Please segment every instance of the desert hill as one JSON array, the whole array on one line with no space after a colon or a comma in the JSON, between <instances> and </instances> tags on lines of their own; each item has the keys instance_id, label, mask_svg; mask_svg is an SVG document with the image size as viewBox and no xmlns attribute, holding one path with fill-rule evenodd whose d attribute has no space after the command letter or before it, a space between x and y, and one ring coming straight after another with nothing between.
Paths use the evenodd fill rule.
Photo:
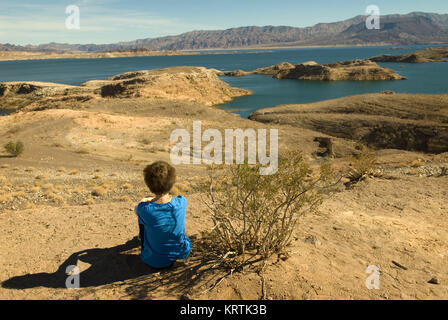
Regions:
<instances>
[{"instance_id":1,"label":"desert hill","mask_svg":"<svg viewBox=\"0 0 448 320\"><path fill-rule=\"evenodd\" d=\"M409 151L379 145L373 175L348 188L342 179L335 187L335 194L326 196L318 213L303 216L294 232L293 240L288 248L289 256L269 259L263 279L255 270L249 268L230 274L206 258L207 249L202 242L202 233L212 229L212 221L196 185L207 178L208 171L205 165L177 165L178 178L173 194L184 194L188 200L186 231L193 243L193 251L189 259L168 270L152 270L140 261L137 238L138 228L133 207L144 197L149 195L142 178L142 170L150 161L170 159L170 132L180 128L192 132L192 120L200 120L204 129L211 128L223 131L230 128L279 129L279 152L299 148L312 167L318 167L325 159L318 154L317 136L330 138L334 145L333 167L338 174L346 174L353 164L357 139L364 136L358 121L369 129L380 124L415 126L447 127L446 96L374 94L358 96L301 106L286 106L260 111L249 120L211 106L218 98L225 99L245 93L216 81L216 71L177 69L125 73L104 81L95 81L79 87L38 83L2 83L2 99L21 98L11 102L10 109L17 109L17 103L25 107L0 119L0 145L19 140L26 146L23 154L16 158L0 153L0 244L0 299L379 299L444 299L448 298L446 215L447 211L448 153L441 153L446 146L442 134L428 145L439 150ZM368 290L365 285L368 265L377 265L381 271L381 290ZM79 290L66 290L67 265L77 265L81 272ZM65 92L68 97L79 94L92 98L86 99L63 100ZM47 94L55 99L54 103L38 104ZM112 96L102 97L102 89L111 85Z\"/></svg>"},{"instance_id":2,"label":"desert hill","mask_svg":"<svg viewBox=\"0 0 448 320\"><path fill-rule=\"evenodd\" d=\"M369 60L377 62L390 62L413 63L440 62L448 62L448 47L435 47L433 48L429 48L407 54L401 55L389 55L391 54L382 55L370 58Z\"/></svg>"},{"instance_id":3,"label":"desert hill","mask_svg":"<svg viewBox=\"0 0 448 320\"><path fill-rule=\"evenodd\" d=\"M397 80L406 80L406 78L396 73L390 69L381 67L376 63L370 60L355 60L351 61L345 61L326 64L321 64L311 61L293 65L287 62L280 63L272 66L259 68L251 72L246 72L242 70L228 71L219 71L218 75L226 76L241 77L251 74L270 75L274 78L279 79L309 80L320 81L342 81L346 80L357 81L374 81Z\"/></svg>"},{"instance_id":4,"label":"desert hill","mask_svg":"<svg viewBox=\"0 0 448 320\"><path fill-rule=\"evenodd\" d=\"M161 99L176 101L185 101L200 103L207 105L214 105L226 102L236 97L249 94L249 90L233 88L218 78L215 71L200 67L175 67L166 69L132 72L118 75L106 80L95 80L89 81L79 86L37 82L8 82L0 83L0 100L4 109L19 109L26 108L30 110L52 108L62 103L75 103L96 99L119 98L135 98L140 97L154 100Z\"/></svg>"},{"instance_id":5,"label":"desert hill","mask_svg":"<svg viewBox=\"0 0 448 320\"><path fill-rule=\"evenodd\" d=\"M252 26L220 30L191 31L180 35L155 38L150 38L112 44L70 44L52 43L35 46L20 46L9 44L0 45L0 51L42 51L46 52L59 51L81 51L92 52L137 49L145 49L161 51L189 50L223 48L274 47L327 45L361 45L384 44L412 44L443 43L448 42L448 14L414 12L404 15L386 15L381 17L381 30L367 30L365 24L367 16L358 16L344 21L329 23L320 23L311 27L299 28L287 26Z\"/></svg>"},{"instance_id":6,"label":"desert hill","mask_svg":"<svg viewBox=\"0 0 448 320\"><path fill-rule=\"evenodd\" d=\"M319 131L332 136L364 142L377 148L392 148L433 153L441 153L448 152L448 95L420 95L394 94L390 91L380 94L362 95L312 103L303 105L286 105L273 108L258 110L251 115L250 119L267 123L281 123Z\"/></svg>"},{"instance_id":7,"label":"desert hill","mask_svg":"<svg viewBox=\"0 0 448 320\"><path fill-rule=\"evenodd\" d=\"M351 80L358 81L373 81L396 80L405 80L406 78L396 74L393 70L381 67L374 62L367 60L357 60L353 61L345 61L323 65L315 64L302 64L296 65L294 69L282 70L275 74L273 78L284 79L310 80L331 81Z\"/></svg>"}]
</instances>

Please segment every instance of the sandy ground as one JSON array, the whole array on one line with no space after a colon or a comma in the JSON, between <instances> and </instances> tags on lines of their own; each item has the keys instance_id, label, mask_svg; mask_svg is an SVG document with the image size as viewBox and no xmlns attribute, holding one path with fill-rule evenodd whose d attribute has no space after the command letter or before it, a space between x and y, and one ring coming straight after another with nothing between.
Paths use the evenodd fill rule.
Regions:
<instances>
[{"instance_id":1,"label":"sandy ground","mask_svg":"<svg viewBox=\"0 0 448 320\"><path fill-rule=\"evenodd\" d=\"M304 217L298 227L289 260L271 261L266 272L267 289L266 294L267 299L444 299L448 298L447 273L448 251L446 245L448 239L445 221L447 217L446 186L448 178L430 178L405 177L395 180L381 179L360 184L352 191L343 191L325 202L320 214ZM29 210L4 212L0 217L3 231L0 237L2 245L0 265L2 286L0 293L1 299L218 299L259 299L261 295L261 279L253 272L242 272L227 278L217 287L209 291L209 287L223 273L208 270L194 253L186 263L178 263L172 270L156 271L144 265L139 259L138 241L134 238L138 231L133 210L135 202L77 206L45 207ZM198 196L193 194L188 196L187 233L193 240L199 231L210 228L210 222ZM65 270L68 265L76 265L81 269L81 290L69 290L65 288L66 275ZM366 267L374 264L381 269L381 290L368 290L365 285ZM427 282L434 277L440 280L439 286ZM405 266L407 270L397 267L393 261ZM315 237L311 244L307 240L311 236Z\"/></svg>"},{"instance_id":2,"label":"sandy ground","mask_svg":"<svg viewBox=\"0 0 448 320\"><path fill-rule=\"evenodd\" d=\"M12 140L23 140L26 150L18 159L0 155L0 284L0 299L259 299L263 296L268 299L448 299L448 233L446 222L448 211L448 176L439 176L440 168L448 165L448 154L433 155L395 150L380 151L378 165L382 173L379 177L366 180L347 190L341 183L337 193L324 201L319 214L303 216L297 228L288 260L270 259L266 271L264 293L260 276L250 268L223 278L227 273L203 259L199 240L201 231L210 230L212 223L199 194L194 189L194 182L202 180L206 173L205 166L179 166L176 192L185 195L189 201L186 228L194 247L191 257L168 270L153 270L140 262L137 236L138 228L133 209L139 200L148 194L141 178L141 171L146 164L158 159L169 160L169 133L175 128L191 129L192 119L203 121L204 127L222 128L280 128L280 150L302 148L307 160L313 163L320 161L314 154L318 144L312 141L320 133L287 125L260 123L238 117L216 108L184 104L148 103L144 100L121 100L86 103L81 110L47 110L0 117L0 145ZM335 139L336 165L341 171L347 168L354 143L344 139ZM80 270L81 289L66 290L66 269L70 265L77 265ZM381 270L379 290L367 290L365 283L367 278L366 267L376 265ZM427 283L434 277L438 279L438 284Z\"/></svg>"}]
</instances>

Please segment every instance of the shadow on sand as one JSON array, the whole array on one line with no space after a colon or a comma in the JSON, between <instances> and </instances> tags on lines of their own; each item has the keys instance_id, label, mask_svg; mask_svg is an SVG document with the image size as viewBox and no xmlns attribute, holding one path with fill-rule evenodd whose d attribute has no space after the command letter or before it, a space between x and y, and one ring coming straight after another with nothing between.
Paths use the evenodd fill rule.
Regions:
<instances>
[{"instance_id":1,"label":"shadow on sand","mask_svg":"<svg viewBox=\"0 0 448 320\"><path fill-rule=\"evenodd\" d=\"M77 265L78 260L91 265L88 269L80 273L81 287L99 286L138 277L147 274L157 271L145 265L140 259L139 255L133 254L126 254L125 252L138 247L140 244L137 237L123 244L115 247L107 248L97 248L80 251L73 254L61 264L57 271L53 273L39 273L13 277L3 282L1 287L13 289L25 289L38 287L59 288L66 288L66 280L68 276L66 272L67 267L71 265Z\"/></svg>"},{"instance_id":2,"label":"shadow on sand","mask_svg":"<svg viewBox=\"0 0 448 320\"><path fill-rule=\"evenodd\" d=\"M66 288L66 281L68 277L66 271L68 266L77 265L79 260L91 266L80 273L80 288L95 287L116 283L117 286L125 286L127 294L134 298L151 298L152 293L163 286L163 290L174 298L186 298L191 291L201 280L206 275L211 275L203 284L208 285L219 275L212 271L215 260L204 259L192 253L192 257L188 258L188 262L176 262L173 267L165 269L154 269L144 264L135 252L139 250L140 243L137 237L124 244L109 248L97 248L80 251L73 254L59 266L55 273L43 273L29 274L13 277L3 282L2 287L8 289L27 289L39 287L54 288Z\"/></svg>"}]
</instances>

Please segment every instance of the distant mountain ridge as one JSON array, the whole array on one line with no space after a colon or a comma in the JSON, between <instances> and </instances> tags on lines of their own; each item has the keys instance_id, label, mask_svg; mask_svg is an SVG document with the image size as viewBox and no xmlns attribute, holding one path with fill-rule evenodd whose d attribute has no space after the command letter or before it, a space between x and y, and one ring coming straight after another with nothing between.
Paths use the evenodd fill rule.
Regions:
<instances>
[{"instance_id":1,"label":"distant mountain ridge","mask_svg":"<svg viewBox=\"0 0 448 320\"><path fill-rule=\"evenodd\" d=\"M381 16L381 30L368 30L365 24L367 16L357 16L347 20L331 23L320 23L311 27L300 28L285 26L266 26L260 27L254 26L234 28L223 30L195 31L185 33L175 36L169 36L157 38L150 38L112 44L70 44L52 43L33 46L19 46L8 44L0 44L0 51L85 51L90 52L141 49L170 51L175 50L222 49L242 48L304 46L335 45L362 45L385 44L397 45L437 43L448 43L448 14L415 12L404 15L397 14Z\"/></svg>"}]
</instances>

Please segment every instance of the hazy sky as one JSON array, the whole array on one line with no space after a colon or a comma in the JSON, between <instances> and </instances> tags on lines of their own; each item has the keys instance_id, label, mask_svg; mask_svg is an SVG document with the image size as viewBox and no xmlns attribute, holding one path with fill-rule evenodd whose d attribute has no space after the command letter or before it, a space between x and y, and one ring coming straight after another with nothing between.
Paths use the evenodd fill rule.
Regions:
<instances>
[{"instance_id":1,"label":"hazy sky","mask_svg":"<svg viewBox=\"0 0 448 320\"><path fill-rule=\"evenodd\" d=\"M0 16L0 43L27 44L36 44L52 42L73 43L109 43L178 34L194 30L213 29L223 29L242 26L284 25L300 27L311 26L320 22L334 22L350 18L365 13L367 5L378 5L382 14L405 13L416 11L448 13L448 0L442 0L318 0L168 0L159 1L151 0L0 0L1 7ZM80 30L67 30L65 23L67 16L65 10L68 5L77 5L80 10Z\"/></svg>"}]
</instances>

